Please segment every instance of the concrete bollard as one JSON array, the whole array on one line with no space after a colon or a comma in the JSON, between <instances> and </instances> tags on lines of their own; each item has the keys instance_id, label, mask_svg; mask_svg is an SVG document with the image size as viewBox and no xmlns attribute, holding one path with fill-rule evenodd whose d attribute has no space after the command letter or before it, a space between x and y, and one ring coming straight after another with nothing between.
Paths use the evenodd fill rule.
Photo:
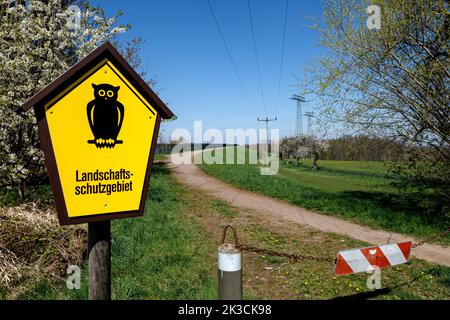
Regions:
<instances>
[{"instance_id":1,"label":"concrete bollard","mask_svg":"<svg viewBox=\"0 0 450 320\"><path fill-rule=\"evenodd\" d=\"M219 300L242 300L243 291L242 282L242 256L241 251L236 248L237 243L238 245L236 234L234 228L231 226L226 226L224 232L223 243L218 249L218 288ZM232 228L235 238L235 245L229 244L224 244L227 228Z\"/></svg>"}]
</instances>

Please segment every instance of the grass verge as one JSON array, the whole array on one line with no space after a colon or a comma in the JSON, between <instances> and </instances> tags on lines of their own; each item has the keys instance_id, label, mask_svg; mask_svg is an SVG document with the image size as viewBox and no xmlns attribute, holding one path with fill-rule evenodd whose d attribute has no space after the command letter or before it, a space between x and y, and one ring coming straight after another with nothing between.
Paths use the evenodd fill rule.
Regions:
<instances>
[{"instance_id":1,"label":"grass verge","mask_svg":"<svg viewBox=\"0 0 450 320\"><path fill-rule=\"evenodd\" d=\"M205 173L228 183L236 187L251 191L282 200L315 211L340 217L372 227L408 234L421 238L427 238L446 230L444 225L450 221L450 212L447 207L438 212L431 210L429 205L432 200L432 195L411 193L407 194L401 193L392 186L393 178L387 178L388 173L381 163L342 162L324 161L320 162L322 170L312 171L308 161L304 161L299 167L292 164L281 163L279 173L273 176L261 175L259 166L250 164L204 164L198 165ZM446 244L450 244L450 234L436 241Z\"/></svg>"}]
</instances>

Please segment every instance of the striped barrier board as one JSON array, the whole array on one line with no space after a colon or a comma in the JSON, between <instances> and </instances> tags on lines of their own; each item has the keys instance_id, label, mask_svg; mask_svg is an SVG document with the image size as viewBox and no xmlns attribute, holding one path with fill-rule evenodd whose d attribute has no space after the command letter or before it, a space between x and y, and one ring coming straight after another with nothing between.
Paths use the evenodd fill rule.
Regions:
<instances>
[{"instance_id":1,"label":"striped barrier board","mask_svg":"<svg viewBox=\"0 0 450 320\"><path fill-rule=\"evenodd\" d=\"M346 250L338 252L335 273L337 275L342 275L362 272L373 271L375 266L382 268L393 266L406 263L408 261L411 251L412 243L410 240L409 242L405 242L380 246L366 247L355 249Z\"/></svg>"}]
</instances>

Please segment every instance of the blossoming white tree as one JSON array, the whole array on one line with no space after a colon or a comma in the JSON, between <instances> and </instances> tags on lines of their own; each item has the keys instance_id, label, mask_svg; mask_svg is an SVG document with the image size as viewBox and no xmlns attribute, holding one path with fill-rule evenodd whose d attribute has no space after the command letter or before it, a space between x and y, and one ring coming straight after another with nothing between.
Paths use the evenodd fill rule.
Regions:
<instances>
[{"instance_id":1,"label":"blossoming white tree","mask_svg":"<svg viewBox=\"0 0 450 320\"><path fill-rule=\"evenodd\" d=\"M280 143L280 151L282 158L288 160L292 158L296 159L298 165L300 159L304 158L309 154L313 158L312 170L316 170L319 169L318 161L320 153L326 151L329 147L329 143L325 140L321 140L311 135L300 135L296 136L287 137L283 138Z\"/></svg>"},{"instance_id":2,"label":"blossoming white tree","mask_svg":"<svg viewBox=\"0 0 450 320\"><path fill-rule=\"evenodd\" d=\"M40 182L46 176L33 112L23 113L20 108L24 102L86 55L106 39L117 44L116 36L130 27L116 24L120 14L108 19L102 9L93 7L86 3L80 4L79 19L74 19L73 15L77 11L67 10L67 0L33 0L29 1L7 0L0 0L0 150L0 186L18 186L23 198L27 184ZM140 65L136 47L140 44L139 39L119 47L131 64Z\"/></svg>"}]
</instances>

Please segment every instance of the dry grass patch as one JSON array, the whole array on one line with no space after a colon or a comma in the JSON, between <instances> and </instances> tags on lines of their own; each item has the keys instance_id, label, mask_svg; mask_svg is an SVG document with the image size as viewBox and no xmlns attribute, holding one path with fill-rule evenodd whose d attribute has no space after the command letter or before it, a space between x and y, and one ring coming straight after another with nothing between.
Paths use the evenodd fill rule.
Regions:
<instances>
[{"instance_id":1,"label":"dry grass patch","mask_svg":"<svg viewBox=\"0 0 450 320\"><path fill-rule=\"evenodd\" d=\"M40 209L34 202L14 207L0 208L0 286L6 293L6 298L13 298L27 290L30 282L44 278L60 279L65 275L68 265L80 265L85 254L87 231L84 226L76 226L60 227L53 208Z\"/></svg>"}]
</instances>

